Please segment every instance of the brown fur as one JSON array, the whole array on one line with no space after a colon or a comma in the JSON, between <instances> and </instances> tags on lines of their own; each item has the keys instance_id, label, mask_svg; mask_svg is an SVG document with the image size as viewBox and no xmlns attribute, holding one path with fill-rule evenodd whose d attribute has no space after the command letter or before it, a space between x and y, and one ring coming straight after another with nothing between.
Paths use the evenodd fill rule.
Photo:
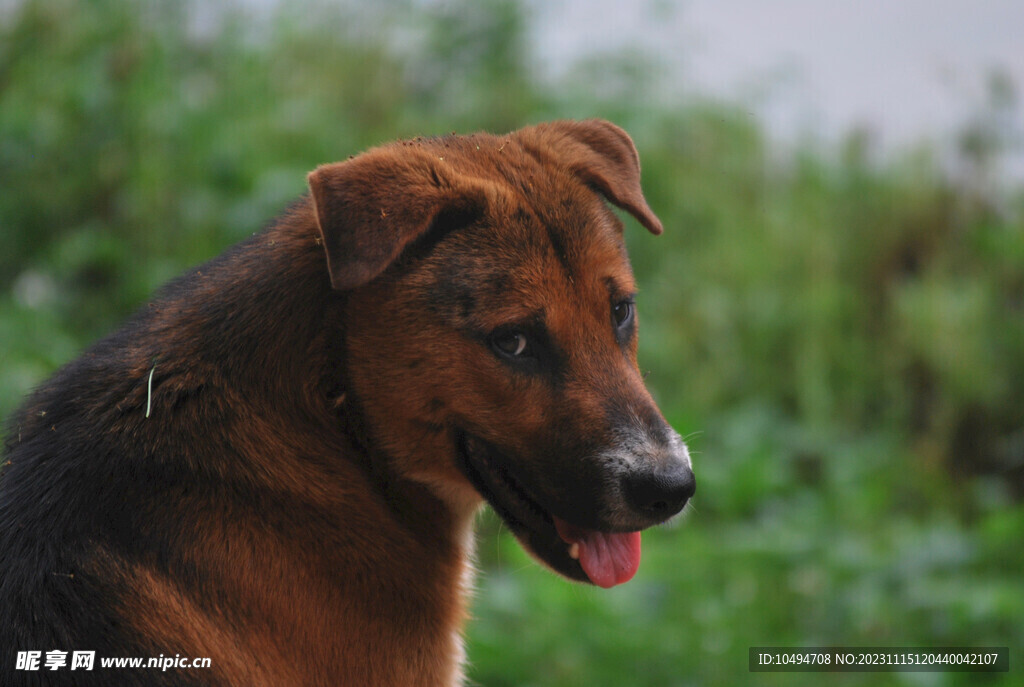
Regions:
<instances>
[{"instance_id":1,"label":"brown fur","mask_svg":"<svg viewBox=\"0 0 1024 687\"><path fill-rule=\"evenodd\" d=\"M11 610L0 624L0 671L7 679L15 650L97 650L97 656L210 656L210 670L58 672L44 677L82 684L367 685L453 685L461 682L461 629L471 571L473 519L486 495L537 558L571 578L587 580L548 525L533 529L488 490L489 479L507 480L559 518L602 531L636 530L674 515L692 492L692 473L679 503L626 505L622 484L607 492L607 455L628 431L656 436L620 461L670 472L680 456L637 371L635 325L617 327L610 312L635 292L620 225L599 196L627 210L655 234L662 229L640 192L637 154L626 133L606 122L553 122L503 136L479 135L394 143L311 173L311 192L270 229L172 284L135 318L37 390L10 426L6 469L0 478L0 556L13 562L0 584L0 604ZM502 330L529 333L533 358L504 356L494 344ZM31 684L42 675L20 671L12 684Z\"/></svg>"}]
</instances>

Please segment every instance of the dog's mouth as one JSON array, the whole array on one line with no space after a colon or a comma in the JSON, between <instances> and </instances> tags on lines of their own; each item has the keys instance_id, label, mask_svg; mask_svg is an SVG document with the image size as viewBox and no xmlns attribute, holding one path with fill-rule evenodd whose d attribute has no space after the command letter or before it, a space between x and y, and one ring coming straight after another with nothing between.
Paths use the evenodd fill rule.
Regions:
<instances>
[{"instance_id":1,"label":"dog's mouth","mask_svg":"<svg viewBox=\"0 0 1024 687\"><path fill-rule=\"evenodd\" d=\"M513 473L506 459L494 446L461 431L457 439L460 468L529 552L557 572L571 579L587 582L607 588L629 581L638 570L641 554L641 532L617 532L594 530L570 523L555 516Z\"/></svg>"}]
</instances>

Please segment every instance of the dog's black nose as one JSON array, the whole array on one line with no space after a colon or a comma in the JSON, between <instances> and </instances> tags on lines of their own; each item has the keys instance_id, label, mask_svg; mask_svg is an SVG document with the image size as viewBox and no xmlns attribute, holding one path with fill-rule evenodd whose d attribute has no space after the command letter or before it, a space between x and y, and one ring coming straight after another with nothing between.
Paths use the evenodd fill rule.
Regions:
<instances>
[{"instance_id":1,"label":"dog's black nose","mask_svg":"<svg viewBox=\"0 0 1024 687\"><path fill-rule=\"evenodd\" d=\"M634 509L649 517L664 520L680 512L696 491L696 480L691 468L683 462L674 462L670 468L663 467L649 470L639 470L629 475L624 483L626 499Z\"/></svg>"}]
</instances>

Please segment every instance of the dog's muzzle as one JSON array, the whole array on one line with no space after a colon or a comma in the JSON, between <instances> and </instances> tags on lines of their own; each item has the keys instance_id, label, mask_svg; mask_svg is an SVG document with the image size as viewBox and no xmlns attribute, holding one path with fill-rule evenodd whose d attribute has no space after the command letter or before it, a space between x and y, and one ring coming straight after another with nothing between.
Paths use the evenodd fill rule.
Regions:
<instances>
[{"instance_id":1,"label":"dog's muzzle","mask_svg":"<svg viewBox=\"0 0 1024 687\"><path fill-rule=\"evenodd\" d=\"M639 566L641 553L640 530L665 521L680 512L695 492L696 484L686 446L670 429L668 441L634 442L631 450L610 450L596 460L601 478L589 488L578 484L546 494L527 487L527 481L517 468L517 462L488 443L461 432L457 439L460 467L525 547L558 572L570 578L606 587L624 583L633 577ZM604 507L597 510L566 500L567 492L593 495L600 492Z\"/></svg>"},{"instance_id":2,"label":"dog's muzzle","mask_svg":"<svg viewBox=\"0 0 1024 687\"><path fill-rule=\"evenodd\" d=\"M613 485L611 489L618 497L613 500L615 504L603 517L619 527L640 529L663 522L679 513L696 493L696 482L688 449L680 437L669 427L660 432L642 432L632 441L625 441L623 446L606 452L602 460L608 468Z\"/></svg>"}]
</instances>

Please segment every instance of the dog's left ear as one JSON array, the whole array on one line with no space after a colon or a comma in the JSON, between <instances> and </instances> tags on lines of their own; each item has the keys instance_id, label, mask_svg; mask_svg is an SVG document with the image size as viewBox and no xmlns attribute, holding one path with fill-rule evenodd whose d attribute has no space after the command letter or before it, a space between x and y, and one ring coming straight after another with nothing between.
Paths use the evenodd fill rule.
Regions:
<instances>
[{"instance_id":1,"label":"dog's left ear","mask_svg":"<svg viewBox=\"0 0 1024 687\"><path fill-rule=\"evenodd\" d=\"M630 213L653 234L662 234L662 224L650 208L641 190L639 156L632 140L623 129L605 120L592 119L583 121L566 120L537 125L533 129L547 147L582 180L596 189L612 203Z\"/></svg>"},{"instance_id":2,"label":"dog's left ear","mask_svg":"<svg viewBox=\"0 0 1024 687\"><path fill-rule=\"evenodd\" d=\"M457 173L440 157L413 146L397 144L368 151L344 162L323 165L307 175L333 289L339 290L353 289L372 280L386 269L408 245L434 228L471 222L485 211L488 192L480 180Z\"/></svg>"}]
</instances>

